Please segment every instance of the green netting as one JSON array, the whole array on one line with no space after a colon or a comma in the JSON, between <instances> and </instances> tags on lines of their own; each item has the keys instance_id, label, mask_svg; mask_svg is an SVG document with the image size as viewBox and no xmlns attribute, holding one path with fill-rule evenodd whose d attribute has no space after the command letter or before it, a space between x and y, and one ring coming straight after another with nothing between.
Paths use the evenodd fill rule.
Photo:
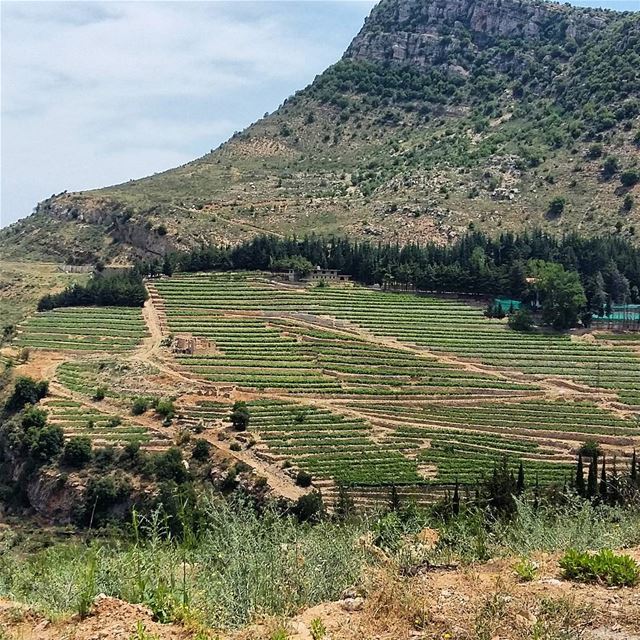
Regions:
<instances>
[{"instance_id":1,"label":"green netting","mask_svg":"<svg viewBox=\"0 0 640 640\"><path fill-rule=\"evenodd\" d=\"M522 302L518 300L506 298L496 298L495 303L501 305L504 312L508 312L512 305L514 310L518 309L522 306Z\"/></svg>"},{"instance_id":2,"label":"green netting","mask_svg":"<svg viewBox=\"0 0 640 640\"><path fill-rule=\"evenodd\" d=\"M630 304L626 305L620 304L612 305L612 313L608 316L599 317L594 315L593 320L595 322L618 322L623 321L635 323L640 322L640 304Z\"/></svg>"}]
</instances>

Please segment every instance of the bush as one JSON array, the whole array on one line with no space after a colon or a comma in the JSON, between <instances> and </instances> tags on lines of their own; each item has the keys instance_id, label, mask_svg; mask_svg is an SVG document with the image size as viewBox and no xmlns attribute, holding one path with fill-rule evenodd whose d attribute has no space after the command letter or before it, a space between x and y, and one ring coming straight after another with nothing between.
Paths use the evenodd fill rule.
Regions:
<instances>
[{"instance_id":1,"label":"bush","mask_svg":"<svg viewBox=\"0 0 640 640\"><path fill-rule=\"evenodd\" d=\"M555 218L561 216L564 211L566 203L566 198L559 196L552 199L549 203L547 211L548 216Z\"/></svg>"},{"instance_id":2,"label":"bush","mask_svg":"<svg viewBox=\"0 0 640 640\"><path fill-rule=\"evenodd\" d=\"M154 460L154 470L158 480L172 480L179 484L189 479L189 474L185 466L180 449L173 447L158 455Z\"/></svg>"},{"instance_id":3,"label":"bush","mask_svg":"<svg viewBox=\"0 0 640 640\"><path fill-rule=\"evenodd\" d=\"M196 460L203 461L207 460L209 458L211 446L209 442L203 439L196 439L192 452L192 458Z\"/></svg>"},{"instance_id":4,"label":"bush","mask_svg":"<svg viewBox=\"0 0 640 640\"><path fill-rule=\"evenodd\" d=\"M35 404L47 394L48 390L48 382L44 381L36 381L29 377L17 377L12 395L8 399L5 406L6 410L12 412L21 410L28 404Z\"/></svg>"},{"instance_id":5,"label":"bush","mask_svg":"<svg viewBox=\"0 0 640 640\"><path fill-rule=\"evenodd\" d=\"M619 161L614 157L608 156L602 166L602 173L604 177L608 179L612 177L619 169Z\"/></svg>"},{"instance_id":6,"label":"bush","mask_svg":"<svg viewBox=\"0 0 640 640\"><path fill-rule=\"evenodd\" d=\"M305 488L310 486L312 482L312 476L307 472L303 470L300 470L297 475L296 480L296 484L301 487L305 487Z\"/></svg>"},{"instance_id":7,"label":"bush","mask_svg":"<svg viewBox=\"0 0 640 640\"><path fill-rule=\"evenodd\" d=\"M538 572L538 565L534 562L527 558L523 558L517 562L514 567L514 571L521 582L529 582L537 578Z\"/></svg>"},{"instance_id":8,"label":"bush","mask_svg":"<svg viewBox=\"0 0 640 640\"><path fill-rule=\"evenodd\" d=\"M76 436L67 440L64 446L62 460L65 465L77 468L81 468L91 460L92 456L92 444L91 439L87 436Z\"/></svg>"},{"instance_id":9,"label":"bush","mask_svg":"<svg viewBox=\"0 0 640 640\"><path fill-rule=\"evenodd\" d=\"M166 419L170 419L174 417L175 413L175 405L171 399L160 399L157 403L155 409L156 413Z\"/></svg>"},{"instance_id":10,"label":"bush","mask_svg":"<svg viewBox=\"0 0 640 640\"><path fill-rule=\"evenodd\" d=\"M627 170L622 172L620 176L620 181L623 186L628 187L632 187L640 181L640 173L635 170Z\"/></svg>"},{"instance_id":11,"label":"bush","mask_svg":"<svg viewBox=\"0 0 640 640\"><path fill-rule=\"evenodd\" d=\"M640 565L628 555L619 555L608 549L603 549L596 553L582 552L570 548L559 562L565 578L579 582L596 582L605 584L609 586L634 586L640 582Z\"/></svg>"},{"instance_id":12,"label":"bush","mask_svg":"<svg viewBox=\"0 0 640 640\"><path fill-rule=\"evenodd\" d=\"M294 512L300 522L315 521L320 521L324 514L324 507L322 498L319 492L313 491L302 496L298 499L294 508Z\"/></svg>"},{"instance_id":13,"label":"bush","mask_svg":"<svg viewBox=\"0 0 640 640\"><path fill-rule=\"evenodd\" d=\"M94 393L93 398L94 401L101 401L105 398L106 394L106 388L101 386L102 387L97 387Z\"/></svg>"},{"instance_id":14,"label":"bush","mask_svg":"<svg viewBox=\"0 0 640 640\"><path fill-rule=\"evenodd\" d=\"M524 332L530 331L533 327L533 319L530 312L526 308L522 307L509 316L508 321L508 326L514 330Z\"/></svg>"},{"instance_id":15,"label":"bush","mask_svg":"<svg viewBox=\"0 0 640 640\"><path fill-rule=\"evenodd\" d=\"M134 399L132 404L131 413L135 416L144 414L149 408L149 403L148 399L142 397L138 397Z\"/></svg>"},{"instance_id":16,"label":"bush","mask_svg":"<svg viewBox=\"0 0 640 640\"><path fill-rule=\"evenodd\" d=\"M230 417L233 427L237 431L245 431L248 427L250 420L250 415L249 410L245 402L241 401L238 401L234 403Z\"/></svg>"},{"instance_id":17,"label":"bush","mask_svg":"<svg viewBox=\"0 0 640 640\"><path fill-rule=\"evenodd\" d=\"M47 425L40 429L32 429L29 434L29 450L32 457L36 460L42 462L49 462L60 453L64 445L64 436L62 428L56 425Z\"/></svg>"}]
</instances>

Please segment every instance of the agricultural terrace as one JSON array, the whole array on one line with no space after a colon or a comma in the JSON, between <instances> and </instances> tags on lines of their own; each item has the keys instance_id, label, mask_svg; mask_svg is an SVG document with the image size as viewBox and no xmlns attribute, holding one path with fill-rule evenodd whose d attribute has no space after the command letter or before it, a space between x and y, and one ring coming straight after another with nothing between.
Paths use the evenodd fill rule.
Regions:
<instances>
[{"instance_id":1,"label":"agricultural terrace","mask_svg":"<svg viewBox=\"0 0 640 640\"><path fill-rule=\"evenodd\" d=\"M390 483L402 487L404 492L451 484L457 480L471 485L505 456L513 469L522 460L530 483L536 477L542 485L569 479L579 443L594 437L606 445L629 451L640 436L638 420L616 414L584 399L590 395L577 392L578 399L550 400L544 389L550 376L596 386L615 400L614 391L622 398L640 388L640 360L634 350L607 337L586 342L559 335L517 334L502 321L487 319L478 308L456 301L381 292L359 287L298 287L272 281L265 274L184 274L156 281L149 289L169 332L207 337L212 347L205 353L175 356L180 365L196 377L257 393L265 397L250 402L250 430L259 437L258 447L277 464L290 463L313 474L326 492L335 494L337 484L358 488L358 499L373 500L386 497ZM206 427L227 425L228 405L205 402L185 408L181 420L189 425Z\"/></svg>"},{"instance_id":2,"label":"agricultural terrace","mask_svg":"<svg viewBox=\"0 0 640 640\"><path fill-rule=\"evenodd\" d=\"M128 442L139 442L146 446L165 448L168 443L164 438L152 437L144 427L132 424L127 420L119 416L111 415L83 405L76 401L64 399L47 399L42 403L43 407L48 413L49 421L62 427L66 437L79 436L89 436L95 446L122 445Z\"/></svg>"},{"instance_id":3,"label":"agricultural terrace","mask_svg":"<svg viewBox=\"0 0 640 640\"><path fill-rule=\"evenodd\" d=\"M308 314L305 291L293 290L294 299L285 301L282 316L273 309L269 299L280 295L280 290L271 288L263 280L265 289L252 290L253 282L246 277L226 276L206 278L196 276L183 282L183 278L159 281L155 285L161 294L169 332L190 333L208 338L215 344L215 353L176 356L179 363L193 373L210 382L233 384L244 388L277 390L291 394L329 395L337 398L394 396L405 395L463 397L470 395L508 395L514 392L525 394L535 392L535 387L525 383L515 383L495 376L469 371L462 367L451 367L426 354L420 354L365 339L352 328L322 328L327 320ZM304 312L293 317L295 302ZM237 303L241 309L232 308ZM241 301L244 292L247 299Z\"/></svg>"},{"instance_id":4,"label":"agricultural terrace","mask_svg":"<svg viewBox=\"0 0 640 640\"><path fill-rule=\"evenodd\" d=\"M26 320L19 328L19 334L15 341L18 346L55 350L121 352L134 349L148 333L139 308L111 307L62 307L50 311L37 313Z\"/></svg>"},{"instance_id":5,"label":"agricultural terrace","mask_svg":"<svg viewBox=\"0 0 640 640\"><path fill-rule=\"evenodd\" d=\"M338 329L355 330L387 342L390 338L401 344L425 350L434 355L451 355L468 362L476 362L512 376L518 373L531 384L551 378L566 379L618 395L620 400L631 402L640 391L640 356L629 346L618 342L576 340L566 335L513 332L504 321L485 318L480 309L461 302L406 294L391 294L360 287L315 287L303 289L270 282L265 276L234 274L181 275L157 282L155 286L164 303L169 331L208 336L217 343L221 354L207 364L215 369L197 371L209 379L231 382L234 375L237 383L260 388L271 386L265 376L256 376L253 385L250 377L267 364L272 370L283 364L274 375L274 381L293 390L297 389L296 379L304 377L301 369L334 392L321 362L315 368L308 348L294 344L281 323L286 319L309 320ZM197 359L183 358L183 364L198 368ZM261 355L258 346L259 336L267 338ZM244 333L253 334L251 343L244 343ZM487 380L496 380L496 388L500 387L497 377L487 376ZM371 374L376 376L376 364L371 364ZM269 360L276 353L280 363Z\"/></svg>"}]
</instances>

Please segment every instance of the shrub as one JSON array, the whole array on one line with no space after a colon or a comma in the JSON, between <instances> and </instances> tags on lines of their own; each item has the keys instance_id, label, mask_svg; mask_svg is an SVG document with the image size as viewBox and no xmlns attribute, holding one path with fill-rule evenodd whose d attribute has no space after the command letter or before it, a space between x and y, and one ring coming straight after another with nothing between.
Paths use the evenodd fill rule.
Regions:
<instances>
[{"instance_id":1,"label":"shrub","mask_svg":"<svg viewBox=\"0 0 640 640\"><path fill-rule=\"evenodd\" d=\"M99 468L104 469L111 467L115 461L116 457L116 452L113 446L109 445L109 446L102 447L95 450L93 458L94 458L94 465Z\"/></svg>"},{"instance_id":2,"label":"shrub","mask_svg":"<svg viewBox=\"0 0 640 640\"><path fill-rule=\"evenodd\" d=\"M582 552L570 548L559 562L565 578L579 582L596 582L603 583L609 586L634 586L640 582L640 565L628 555L619 555L608 549L603 549L596 553Z\"/></svg>"},{"instance_id":3,"label":"shrub","mask_svg":"<svg viewBox=\"0 0 640 640\"><path fill-rule=\"evenodd\" d=\"M239 442L235 441L231 443L230 448L233 451L238 452L236 451L241 451L242 448Z\"/></svg>"},{"instance_id":4,"label":"shrub","mask_svg":"<svg viewBox=\"0 0 640 640\"><path fill-rule=\"evenodd\" d=\"M196 460L203 461L207 460L209 458L211 446L209 442L203 439L196 439L192 452L192 458Z\"/></svg>"},{"instance_id":5,"label":"shrub","mask_svg":"<svg viewBox=\"0 0 640 640\"><path fill-rule=\"evenodd\" d=\"M141 415L147 411L149 407L149 403L148 399L142 397L138 397L134 399L132 405L131 412L133 416Z\"/></svg>"},{"instance_id":6,"label":"shrub","mask_svg":"<svg viewBox=\"0 0 640 640\"><path fill-rule=\"evenodd\" d=\"M178 483L184 482L189 478L189 474L185 466L180 449L173 447L158 455L154 460L154 468L156 476L159 480L172 480Z\"/></svg>"},{"instance_id":7,"label":"shrub","mask_svg":"<svg viewBox=\"0 0 640 640\"><path fill-rule=\"evenodd\" d=\"M36 381L29 377L23 376L17 378L12 394L7 401L5 407L8 411L19 411L28 404L35 404L47 394L48 390L48 382L44 381Z\"/></svg>"},{"instance_id":8,"label":"shrub","mask_svg":"<svg viewBox=\"0 0 640 640\"><path fill-rule=\"evenodd\" d=\"M623 186L628 187L632 187L640 181L640 173L635 170L627 170L622 172L620 176L620 181Z\"/></svg>"},{"instance_id":9,"label":"shrub","mask_svg":"<svg viewBox=\"0 0 640 640\"><path fill-rule=\"evenodd\" d=\"M533 319L530 312L526 308L522 307L509 316L508 321L508 326L512 329L517 331L526 332L531 330L533 326Z\"/></svg>"},{"instance_id":10,"label":"shrub","mask_svg":"<svg viewBox=\"0 0 640 640\"><path fill-rule=\"evenodd\" d=\"M30 431L29 436L30 443L29 448L30 453L33 458L41 462L49 462L60 453L64 445L64 436L62 428L56 425L47 425L40 429L34 429Z\"/></svg>"},{"instance_id":11,"label":"shrub","mask_svg":"<svg viewBox=\"0 0 640 640\"><path fill-rule=\"evenodd\" d=\"M238 401L234 403L230 417L233 427L237 431L245 431L248 427L250 420L250 415L249 410L245 402L241 401Z\"/></svg>"},{"instance_id":12,"label":"shrub","mask_svg":"<svg viewBox=\"0 0 640 640\"><path fill-rule=\"evenodd\" d=\"M617 159L612 156L608 156L604 162L602 168L602 173L604 177L608 179L612 177L619 169L619 163Z\"/></svg>"},{"instance_id":13,"label":"shrub","mask_svg":"<svg viewBox=\"0 0 640 640\"><path fill-rule=\"evenodd\" d=\"M72 467L81 468L92 459L92 446L91 439L87 436L76 436L67 440L64 446L62 458L64 464Z\"/></svg>"},{"instance_id":14,"label":"shrub","mask_svg":"<svg viewBox=\"0 0 640 640\"><path fill-rule=\"evenodd\" d=\"M300 522L317 521L321 520L324 514L324 507L321 495L318 491L313 491L302 496L298 499L294 508L294 512Z\"/></svg>"},{"instance_id":15,"label":"shrub","mask_svg":"<svg viewBox=\"0 0 640 640\"><path fill-rule=\"evenodd\" d=\"M320 618L313 618L310 623L310 630L311 636L313 640L323 640L327 635L327 630L324 624Z\"/></svg>"},{"instance_id":16,"label":"shrub","mask_svg":"<svg viewBox=\"0 0 640 640\"><path fill-rule=\"evenodd\" d=\"M175 413L175 405L171 399L160 399L157 403L155 409L156 413L166 419L170 419L174 417Z\"/></svg>"},{"instance_id":17,"label":"shrub","mask_svg":"<svg viewBox=\"0 0 640 640\"><path fill-rule=\"evenodd\" d=\"M231 468L222 480L220 484L220 490L224 492L232 491L236 488L237 484L237 474L235 468Z\"/></svg>"},{"instance_id":18,"label":"shrub","mask_svg":"<svg viewBox=\"0 0 640 640\"><path fill-rule=\"evenodd\" d=\"M566 203L566 198L558 196L550 200L547 211L548 216L555 218L561 216L564 211Z\"/></svg>"},{"instance_id":19,"label":"shrub","mask_svg":"<svg viewBox=\"0 0 640 640\"><path fill-rule=\"evenodd\" d=\"M309 487L312 482L312 476L307 472L303 470L300 470L297 475L296 480L296 484L301 487Z\"/></svg>"},{"instance_id":20,"label":"shrub","mask_svg":"<svg viewBox=\"0 0 640 640\"><path fill-rule=\"evenodd\" d=\"M102 386L101 387L97 387L95 391L93 396L93 400L97 401L101 401L105 398L106 394L106 388Z\"/></svg>"}]
</instances>

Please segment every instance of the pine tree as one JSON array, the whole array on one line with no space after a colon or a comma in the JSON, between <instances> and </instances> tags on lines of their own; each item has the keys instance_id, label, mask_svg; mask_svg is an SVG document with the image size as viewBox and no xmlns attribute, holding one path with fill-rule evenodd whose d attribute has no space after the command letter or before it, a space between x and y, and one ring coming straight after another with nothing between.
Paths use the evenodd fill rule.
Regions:
<instances>
[{"instance_id":1,"label":"pine tree","mask_svg":"<svg viewBox=\"0 0 640 640\"><path fill-rule=\"evenodd\" d=\"M581 497L585 497L586 489L584 477L584 471L582 454L578 454L578 461L576 470L575 487L577 492Z\"/></svg>"},{"instance_id":2,"label":"pine tree","mask_svg":"<svg viewBox=\"0 0 640 640\"><path fill-rule=\"evenodd\" d=\"M520 496L524 493L525 489L525 478L523 464L521 460L519 467L516 486L516 495Z\"/></svg>"},{"instance_id":3,"label":"pine tree","mask_svg":"<svg viewBox=\"0 0 640 640\"><path fill-rule=\"evenodd\" d=\"M587 489L586 496L592 500L596 495L598 490L597 475L597 457L593 456L590 463L589 467L587 483Z\"/></svg>"},{"instance_id":4,"label":"pine tree","mask_svg":"<svg viewBox=\"0 0 640 640\"><path fill-rule=\"evenodd\" d=\"M599 486L599 495L602 502L605 503L607 502L608 494L608 484L606 466L606 458L603 453L601 474Z\"/></svg>"}]
</instances>

